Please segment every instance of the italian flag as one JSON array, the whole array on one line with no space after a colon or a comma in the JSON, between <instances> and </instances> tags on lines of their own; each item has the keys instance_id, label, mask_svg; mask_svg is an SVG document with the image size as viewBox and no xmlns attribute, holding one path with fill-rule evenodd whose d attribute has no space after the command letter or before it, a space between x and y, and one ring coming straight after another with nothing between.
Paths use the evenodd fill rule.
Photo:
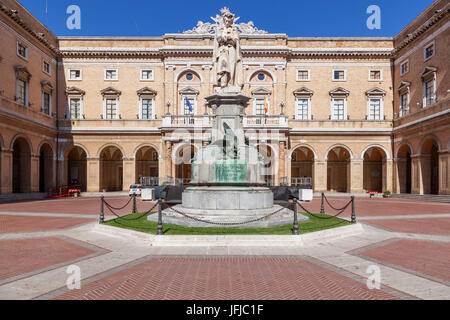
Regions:
<instances>
[{"instance_id":1,"label":"italian flag","mask_svg":"<svg viewBox=\"0 0 450 320\"><path fill-rule=\"evenodd\" d=\"M264 108L266 115L268 112L269 106L267 101L267 97L265 97L264 100Z\"/></svg>"}]
</instances>

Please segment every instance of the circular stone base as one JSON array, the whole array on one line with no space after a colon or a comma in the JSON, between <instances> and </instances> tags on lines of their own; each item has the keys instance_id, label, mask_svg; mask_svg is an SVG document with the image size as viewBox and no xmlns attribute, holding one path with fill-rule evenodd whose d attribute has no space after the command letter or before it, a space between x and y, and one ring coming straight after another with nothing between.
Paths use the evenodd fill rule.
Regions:
<instances>
[{"instance_id":1,"label":"circular stone base","mask_svg":"<svg viewBox=\"0 0 450 320\"><path fill-rule=\"evenodd\" d=\"M294 220L294 214L291 210L275 205L269 208L254 210L203 210L186 208L181 205L177 205L172 208L167 209L162 212L162 216L163 224L169 224L192 227L237 228L262 227L278 226L281 225L292 224ZM230 225L212 224L196 220L194 219L199 219L205 221L217 223L241 223L250 221L264 217L260 220L248 223L235 225ZM148 221L158 222L158 214L153 214L148 217ZM298 221L303 222L308 220L308 218L298 213ZM186 217L176 211L181 212L190 217ZM270 215L275 212L277 213Z\"/></svg>"},{"instance_id":2,"label":"circular stone base","mask_svg":"<svg viewBox=\"0 0 450 320\"><path fill-rule=\"evenodd\" d=\"M186 188L182 195L182 207L187 209L206 210L250 210L269 209L273 207L273 194L269 188L263 187L247 187L225 186L198 186L196 187L190 187Z\"/></svg>"}]
</instances>

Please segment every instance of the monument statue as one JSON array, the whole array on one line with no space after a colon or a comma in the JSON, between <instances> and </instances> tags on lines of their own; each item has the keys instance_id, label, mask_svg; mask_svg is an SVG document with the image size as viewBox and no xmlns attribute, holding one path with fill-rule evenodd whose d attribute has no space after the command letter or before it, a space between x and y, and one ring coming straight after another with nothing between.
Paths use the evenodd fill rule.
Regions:
<instances>
[{"instance_id":1,"label":"monument statue","mask_svg":"<svg viewBox=\"0 0 450 320\"><path fill-rule=\"evenodd\" d=\"M215 86L219 88L223 91L226 87L228 92L240 92L243 85L242 55L240 45L238 29L233 25L235 21L234 15L226 8L221 9L222 17L213 18L217 24L215 34L213 58L215 77Z\"/></svg>"},{"instance_id":2,"label":"monument statue","mask_svg":"<svg viewBox=\"0 0 450 320\"><path fill-rule=\"evenodd\" d=\"M215 33L212 75L215 79L215 93L205 98L208 107L211 108L213 121L211 131L211 136L206 146L200 147L191 161L191 185L182 192L182 204L163 211L165 221L172 224L192 226L213 227L218 223L224 226L233 226L229 222L239 223L244 222L246 226L265 226L286 224L292 222L292 211L275 204L273 194L266 184L264 177L265 164L263 157L245 135L244 126L245 108L247 108L251 99L243 93L243 79L242 56L238 32L257 32L252 23L240 25L234 24L237 20L228 8L223 8L220 15L212 19L216 22ZM213 25L200 23L191 33L210 33ZM149 215L148 221L156 221L158 215Z\"/></svg>"}]
</instances>

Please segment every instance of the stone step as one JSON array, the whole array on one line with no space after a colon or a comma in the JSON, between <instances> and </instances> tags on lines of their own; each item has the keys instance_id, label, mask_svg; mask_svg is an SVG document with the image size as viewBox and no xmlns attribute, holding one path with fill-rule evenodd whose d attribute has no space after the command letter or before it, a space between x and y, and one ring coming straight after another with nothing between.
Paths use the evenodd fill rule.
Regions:
<instances>
[{"instance_id":1,"label":"stone step","mask_svg":"<svg viewBox=\"0 0 450 320\"><path fill-rule=\"evenodd\" d=\"M393 198L397 198L413 200L427 201L436 202L450 203L450 195L427 195L407 194L393 194L392 196Z\"/></svg>"},{"instance_id":2,"label":"stone step","mask_svg":"<svg viewBox=\"0 0 450 320\"><path fill-rule=\"evenodd\" d=\"M0 197L0 203L4 203L20 201L26 201L41 200L47 197L47 193L14 193L10 194L1 194Z\"/></svg>"}]
</instances>

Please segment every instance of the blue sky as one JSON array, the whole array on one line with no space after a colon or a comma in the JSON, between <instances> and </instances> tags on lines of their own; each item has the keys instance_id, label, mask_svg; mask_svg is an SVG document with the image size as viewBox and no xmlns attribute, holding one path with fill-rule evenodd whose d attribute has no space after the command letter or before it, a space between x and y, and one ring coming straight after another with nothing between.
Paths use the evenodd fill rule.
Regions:
<instances>
[{"instance_id":1,"label":"blue sky","mask_svg":"<svg viewBox=\"0 0 450 320\"><path fill-rule=\"evenodd\" d=\"M255 26L271 33L285 33L289 36L308 37L318 36L323 37L330 36L337 37L342 36L365 37L394 36L434 1L432 0L307 0L287 1L283 0L273 1L265 0L187 1L172 0L168 1L136 0L115 1L109 0L18 0L25 7L58 36L160 36L166 33L177 33L193 28L199 20L206 22L211 21L209 16L215 16L223 6L228 6L232 12L241 17L240 22L254 21ZM67 7L73 4L81 7L81 30L69 30L66 26L66 21L69 16L66 12ZM369 16L365 10L371 5L378 5L381 10L381 30L369 30L366 25L366 21ZM46 1L48 5L46 14Z\"/></svg>"}]
</instances>

